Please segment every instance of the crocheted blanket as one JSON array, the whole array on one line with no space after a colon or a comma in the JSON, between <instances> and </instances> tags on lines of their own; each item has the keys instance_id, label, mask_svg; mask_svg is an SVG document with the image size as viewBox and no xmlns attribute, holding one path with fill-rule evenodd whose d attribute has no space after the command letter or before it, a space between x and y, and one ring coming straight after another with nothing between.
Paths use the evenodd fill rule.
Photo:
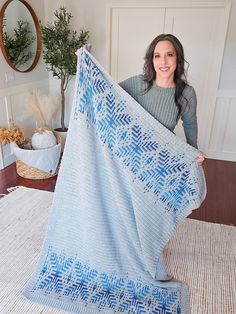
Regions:
<instances>
[{"instance_id":1,"label":"crocheted blanket","mask_svg":"<svg viewBox=\"0 0 236 314\"><path fill-rule=\"evenodd\" d=\"M199 152L194 148L179 139L159 123L119 86L112 79L89 53L84 49L80 49L76 80L75 96L63 158L57 181L48 228L38 266L24 293L31 300L73 312L86 314L99 313L127 313L131 314L150 313L190 313L186 284L171 279L164 265L163 250L168 241L175 232L177 227L192 210L199 207L206 194L205 180L202 168L195 160Z\"/></svg>"}]
</instances>

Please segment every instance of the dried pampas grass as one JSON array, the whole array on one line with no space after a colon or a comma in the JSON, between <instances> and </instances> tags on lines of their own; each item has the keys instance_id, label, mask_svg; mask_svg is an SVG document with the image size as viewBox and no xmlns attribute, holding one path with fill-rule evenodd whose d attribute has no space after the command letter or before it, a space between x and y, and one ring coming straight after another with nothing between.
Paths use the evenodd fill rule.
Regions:
<instances>
[{"instance_id":1,"label":"dried pampas grass","mask_svg":"<svg viewBox=\"0 0 236 314\"><path fill-rule=\"evenodd\" d=\"M58 98L59 97L42 94L37 90L33 90L32 92L28 94L28 103L29 107L27 112L27 116L32 117L36 120L36 124L40 126L46 126L50 127L52 122L53 117L55 116L59 108L59 103Z\"/></svg>"}]
</instances>

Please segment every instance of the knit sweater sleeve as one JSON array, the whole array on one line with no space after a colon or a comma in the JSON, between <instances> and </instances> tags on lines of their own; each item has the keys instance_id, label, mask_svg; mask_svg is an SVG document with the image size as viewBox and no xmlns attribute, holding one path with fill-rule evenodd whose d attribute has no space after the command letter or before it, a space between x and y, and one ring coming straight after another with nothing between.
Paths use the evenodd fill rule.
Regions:
<instances>
[{"instance_id":1,"label":"knit sweater sleeve","mask_svg":"<svg viewBox=\"0 0 236 314\"><path fill-rule=\"evenodd\" d=\"M140 87L141 77L140 75L136 75L136 76L131 77L121 82L119 82L119 85L131 96L135 99L137 100L136 98L137 94L139 91Z\"/></svg>"},{"instance_id":2,"label":"knit sweater sleeve","mask_svg":"<svg viewBox=\"0 0 236 314\"><path fill-rule=\"evenodd\" d=\"M188 86L188 88L186 94L186 98L188 99L188 103L184 112L181 118L183 122L183 126L186 139L187 143L191 145L196 148L198 148L197 141L198 132L197 117L196 111L197 107L197 99L195 91L192 87Z\"/></svg>"}]
</instances>

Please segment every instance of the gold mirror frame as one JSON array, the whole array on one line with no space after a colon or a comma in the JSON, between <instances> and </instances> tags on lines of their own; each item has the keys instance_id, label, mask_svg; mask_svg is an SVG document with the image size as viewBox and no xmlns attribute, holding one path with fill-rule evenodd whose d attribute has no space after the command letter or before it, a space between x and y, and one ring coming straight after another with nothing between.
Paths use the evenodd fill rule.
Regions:
<instances>
[{"instance_id":1,"label":"gold mirror frame","mask_svg":"<svg viewBox=\"0 0 236 314\"><path fill-rule=\"evenodd\" d=\"M21 70L14 66L9 59L6 51L4 46L3 31L3 22L4 14L9 4L15 0L9 0L7 1L6 1L2 8L0 12L0 46L4 57L9 66L15 70L15 71L25 73L25 72L29 72L34 69L37 64L40 57L42 47L41 32L39 22L37 17L32 7L24 0L17 0L20 2L27 8L32 17L35 26L36 34L36 42L37 40L35 56L33 61L31 65L25 70Z\"/></svg>"}]
</instances>

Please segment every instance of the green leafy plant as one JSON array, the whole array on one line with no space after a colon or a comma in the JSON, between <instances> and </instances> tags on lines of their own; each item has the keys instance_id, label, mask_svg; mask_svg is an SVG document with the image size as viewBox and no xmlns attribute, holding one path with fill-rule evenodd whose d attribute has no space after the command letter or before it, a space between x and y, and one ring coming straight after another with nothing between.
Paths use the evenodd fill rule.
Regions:
<instances>
[{"instance_id":1,"label":"green leafy plant","mask_svg":"<svg viewBox=\"0 0 236 314\"><path fill-rule=\"evenodd\" d=\"M65 125L65 93L69 80L76 74L76 70L77 58L75 54L76 50L80 48L86 44L89 37L89 31L81 30L78 35L77 32L70 29L70 22L73 14L67 12L65 7L60 7L58 11L57 9L54 14L56 18L52 24L48 23L45 27L41 25L42 34L43 52L43 58L46 64L48 70L52 72L53 76L54 76L61 80L60 88L61 96L61 131L66 131L67 129Z\"/></svg>"},{"instance_id":2,"label":"green leafy plant","mask_svg":"<svg viewBox=\"0 0 236 314\"><path fill-rule=\"evenodd\" d=\"M25 64L33 57L33 53L30 49L31 44L35 41L35 37L33 36L31 31L29 22L26 20L19 20L17 21L17 25L14 29L13 31L13 35L10 35L6 30L6 19L4 19L3 28L3 33L4 47L8 56L9 59L14 66L18 68L19 67Z\"/></svg>"}]
</instances>

